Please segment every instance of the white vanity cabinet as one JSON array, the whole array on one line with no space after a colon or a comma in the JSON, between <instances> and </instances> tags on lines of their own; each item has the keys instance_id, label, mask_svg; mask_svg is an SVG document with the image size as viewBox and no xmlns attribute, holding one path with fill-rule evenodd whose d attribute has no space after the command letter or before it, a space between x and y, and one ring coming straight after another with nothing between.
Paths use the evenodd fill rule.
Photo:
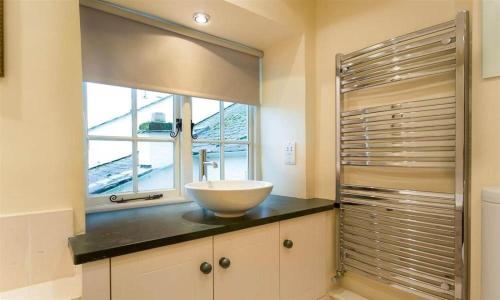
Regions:
<instances>
[{"instance_id":1,"label":"white vanity cabinet","mask_svg":"<svg viewBox=\"0 0 500 300\"><path fill-rule=\"evenodd\" d=\"M280 222L280 299L285 300L307 300L318 299L322 297L326 294L327 250L327 213L319 213Z\"/></svg>"},{"instance_id":2,"label":"white vanity cabinet","mask_svg":"<svg viewBox=\"0 0 500 300\"><path fill-rule=\"evenodd\" d=\"M244 229L210 237L153 249L111 258L111 300L118 300L255 300L318 300L326 294L326 264L327 248L326 241L328 212L324 212L278 222ZM206 262L204 271L199 267Z\"/></svg>"},{"instance_id":3,"label":"white vanity cabinet","mask_svg":"<svg viewBox=\"0 0 500 300\"><path fill-rule=\"evenodd\" d=\"M210 237L153 249L111 258L111 299L116 300L164 300L168 299L177 300L213 300L213 270L205 275L200 269L201 263L207 263L213 266L213 250L212 237Z\"/></svg>"},{"instance_id":4,"label":"white vanity cabinet","mask_svg":"<svg viewBox=\"0 0 500 300\"><path fill-rule=\"evenodd\" d=\"M263 300L279 300L279 246L279 223L265 225L228 233L222 235L214 236L214 260L216 261L214 287L214 298L217 300L252 300L256 299Z\"/></svg>"}]
</instances>

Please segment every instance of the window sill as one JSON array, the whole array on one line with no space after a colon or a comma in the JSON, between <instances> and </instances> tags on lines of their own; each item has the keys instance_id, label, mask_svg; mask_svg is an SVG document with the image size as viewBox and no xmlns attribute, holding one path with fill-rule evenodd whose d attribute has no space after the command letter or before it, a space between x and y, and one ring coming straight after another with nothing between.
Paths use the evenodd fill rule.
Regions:
<instances>
[{"instance_id":1,"label":"window sill","mask_svg":"<svg viewBox=\"0 0 500 300\"><path fill-rule=\"evenodd\" d=\"M192 201L187 199L183 197L178 197L174 198L153 200L134 201L126 203L109 203L93 205L87 205L86 210L86 214L93 213L111 211L142 207L146 207L162 205L175 204L181 203L192 202Z\"/></svg>"}]
</instances>

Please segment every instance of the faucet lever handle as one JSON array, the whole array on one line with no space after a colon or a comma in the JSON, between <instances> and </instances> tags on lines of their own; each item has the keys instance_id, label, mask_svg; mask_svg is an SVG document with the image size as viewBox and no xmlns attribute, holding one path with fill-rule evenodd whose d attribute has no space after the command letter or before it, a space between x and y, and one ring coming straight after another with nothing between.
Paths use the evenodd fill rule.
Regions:
<instances>
[{"instance_id":1,"label":"faucet lever handle","mask_svg":"<svg viewBox=\"0 0 500 300\"><path fill-rule=\"evenodd\" d=\"M215 161L208 161L210 162L206 162L202 163L205 165L209 165L213 167L214 168L218 168L218 163Z\"/></svg>"}]
</instances>

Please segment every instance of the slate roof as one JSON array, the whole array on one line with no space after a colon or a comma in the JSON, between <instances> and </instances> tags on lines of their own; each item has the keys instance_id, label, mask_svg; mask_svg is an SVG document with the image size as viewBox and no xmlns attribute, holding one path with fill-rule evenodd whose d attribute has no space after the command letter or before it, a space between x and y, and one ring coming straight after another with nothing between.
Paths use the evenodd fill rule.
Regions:
<instances>
[{"instance_id":1,"label":"slate roof","mask_svg":"<svg viewBox=\"0 0 500 300\"><path fill-rule=\"evenodd\" d=\"M89 179L89 194L99 194L115 188L132 180L133 172L132 155L129 155L110 162L99 165L89 169L88 173ZM139 178L153 171L152 166L139 166L138 173Z\"/></svg>"},{"instance_id":2,"label":"slate roof","mask_svg":"<svg viewBox=\"0 0 500 300\"><path fill-rule=\"evenodd\" d=\"M228 106L224 110L224 134L226 140L248 140L247 120L248 118L246 110L247 110L247 106L243 105L233 104ZM220 138L219 131L220 133L220 114L217 113L195 124L194 129L194 133L198 135L197 140L219 140ZM218 144L197 144L195 139L192 148L193 150L193 154L198 154L200 148L205 148L209 152L218 152L220 148ZM245 151L247 146L238 144L225 144L225 152Z\"/></svg>"}]
</instances>

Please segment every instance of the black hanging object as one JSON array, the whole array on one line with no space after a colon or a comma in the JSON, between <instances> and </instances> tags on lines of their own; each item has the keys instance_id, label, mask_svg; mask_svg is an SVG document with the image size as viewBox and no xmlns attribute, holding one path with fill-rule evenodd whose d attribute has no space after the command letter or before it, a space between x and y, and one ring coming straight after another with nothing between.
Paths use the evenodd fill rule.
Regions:
<instances>
[{"instance_id":1,"label":"black hanging object","mask_svg":"<svg viewBox=\"0 0 500 300\"><path fill-rule=\"evenodd\" d=\"M181 131L182 133L182 119L178 118L177 117L176 122L175 131L170 132L170 136L173 138L176 138ZM197 139L198 137L198 135L193 133L194 128L194 124L195 123L191 122L191 135L192 139Z\"/></svg>"},{"instance_id":2,"label":"black hanging object","mask_svg":"<svg viewBox=\"0 0 500 300\"><path fill-rule=\"evenodd\" d=\"M175 131L171 131L170 134L170 136L175 139L182 130L182 119L178 118L176 120Z\"/></svg>"},{"instance_id":3,"label":"black hanging object","mask_svg":"<svg viewBox=\"0 0 500 300\"><path fill-rule=\"evenodd\" d=\"M192 139L197 139L198 137L198 135L193 133L194 129L194 125L195 125L192 121L191 124L191 135Z\"/></svg>"}]
</instances>

